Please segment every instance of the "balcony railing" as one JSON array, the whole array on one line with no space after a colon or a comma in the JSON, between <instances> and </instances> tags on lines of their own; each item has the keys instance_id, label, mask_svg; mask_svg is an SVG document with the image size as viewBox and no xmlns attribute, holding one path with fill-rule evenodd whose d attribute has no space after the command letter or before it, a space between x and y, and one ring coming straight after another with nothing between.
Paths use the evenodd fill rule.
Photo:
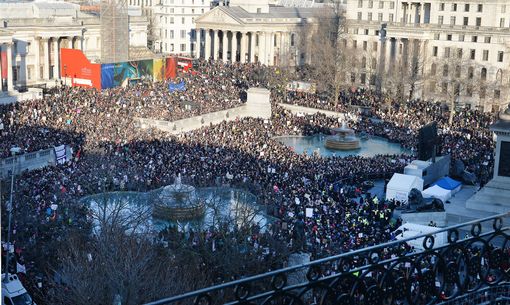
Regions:
<instances>
[{"instance_id":1,"label":"balcony railing","mask_svg":"<svg viewBox=\"0 0 510 305\"><path fill-rule=\"evenodd\" d=\"M510 212L441 229L431 233L394 241L313 261L307 263L265 273L148 303L152 305L167 304L434 304L438 303L459 304L454 301L480 295L493 297L492 301L506 294L497 295L497 291L508 291L510 275L510 242L508 234L510 227L503 225L503 219L510 217ZM407 243L422 240L423 250L410 252ZM444 235L446 239L442 245L437 244L435 240ZM460 234L467 234L464 238Z\"/></svg>"}]
</instances>

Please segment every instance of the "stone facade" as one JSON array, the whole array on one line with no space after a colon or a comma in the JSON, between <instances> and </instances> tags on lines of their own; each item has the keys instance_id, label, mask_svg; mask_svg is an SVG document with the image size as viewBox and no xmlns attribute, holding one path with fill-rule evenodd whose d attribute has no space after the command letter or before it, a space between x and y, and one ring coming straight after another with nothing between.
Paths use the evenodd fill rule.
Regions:
<instances>
[{"instance_id":1,"label":"stone facade","mask_svg":"<svg viewBox=\"0 0 510 305\"><path fill-rule=\"evenodd\" d=\"M10 2L0 2L0 18L2 22L0 30L0 47L2 51L7 52L7 86L3 86L3 91L19 90L29 86L46 84L55 85L57 80L61 79L59 68L59 49L64 48L81 49L92 62L101 62L101 41L100 34L101 30L100 17L96 15L82 12L79 5L63 2L24 2L20 3ZM148 22L145 17L132 16L129 23L130 31L129 44L131 48L146 48L147 42L147 30Z\"/></svg>"},{"instance_id":2,"label":"stone facade","mask_svg":"<svg viewBox=\"0 0 510 305\"><path fill-rule=\"evenodd\" d=\"M367 87L375 85L369 81L374 73L382 73L381 82L385 83L385 76L402 72L395 69L402 61L408 65L416 61L418 74L415 84L414 96L425 99L446 100L454 98L458 104L487 111L497 111L509 102L510 88L510 3L506 0L463 1L441 0L417 1L387 0L347 0L346 15L349 31L349 43L366 62L373 63L360 68L352 78L353 84ZM404 91L409 92L409 83Z\"/></svg>"}]
</instances>

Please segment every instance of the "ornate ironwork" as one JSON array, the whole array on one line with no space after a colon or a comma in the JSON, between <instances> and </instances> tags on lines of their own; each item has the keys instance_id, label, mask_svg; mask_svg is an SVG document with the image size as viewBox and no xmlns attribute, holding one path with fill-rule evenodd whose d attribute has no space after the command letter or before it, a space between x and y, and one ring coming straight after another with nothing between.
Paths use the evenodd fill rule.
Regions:
<instances>
[{"instance_id":1,"label":"ornate ironwork","mask_svg":"<svg viewBox=\"0 0 510 305\"><path fill-rule=\"evenodd\" d=\"M455 300L467 299L468 296L491 293L495 291L509 291L510 279L510 259L509 226L503 226L503 219L510 216L509 212L445 228L440 228L435 232L390 242L317 260L304 264L273 271L218 285L149 303L147 305L172 304L237 304L248 305L291 304L295 305L314 304L332 305L337 304L435 304L439 303L456 304ZM423 250L411 252L401 251L406 247L406 243L418 241L422 239ZM445 236L444 245L435 240ZM460 234L467 234L463 239Z\"/></svg>"}]
</instances>

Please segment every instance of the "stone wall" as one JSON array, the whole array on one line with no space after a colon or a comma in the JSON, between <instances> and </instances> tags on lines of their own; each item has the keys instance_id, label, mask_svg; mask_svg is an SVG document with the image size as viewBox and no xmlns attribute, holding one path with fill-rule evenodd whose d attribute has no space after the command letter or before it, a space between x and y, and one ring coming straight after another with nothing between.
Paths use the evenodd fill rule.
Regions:
<instances>
[{"instance_id":1,"label":"stone wall","mask_svg":"<svg viewBox=\"0 0 510 305\"><path fill-rule=\"evenodd\" d=\"M14 161L14 171L16 175L17 175L26 170L30 171L31 170L42 168L49 165L56 165L56 158L54 148L49 148L51 149L41 150L36 152L28 153L14 157L5 158L0 160L0 179L5 179L10 177L10 173L13 168L13 163ZM66 145L66 154L68 161L72 156L71 150Z\"/></svg>"}]
</instances>

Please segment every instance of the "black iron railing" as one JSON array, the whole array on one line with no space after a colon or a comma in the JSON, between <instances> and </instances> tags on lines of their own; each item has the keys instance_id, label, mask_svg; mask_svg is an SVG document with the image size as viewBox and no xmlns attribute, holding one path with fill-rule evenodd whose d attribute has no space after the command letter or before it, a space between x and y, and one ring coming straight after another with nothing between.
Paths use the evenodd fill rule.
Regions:
<instances>
[{"instance_id":1,"label":"black iron railing","mask_svg":"<svg viewBox=\"0 0 510 305\"><path fill-rule=\"evenodd\" d=\"M510 227L503 225L503 219L510 217L507 213L481 219L423 234L321 259L311 262L265 273L152 302L151 305L166 304L369 304L434 304L438 303L457 304L456 300L466 300L465 304L480 296L485 296L484 300L495 300L506 295L494 295L495 291L508 291L510 276L510 243L508 234ZM423 250L408 251L408 244L422 239ZM440 244L442 237L445 241Z\"/></svg>"}]
</instances>

